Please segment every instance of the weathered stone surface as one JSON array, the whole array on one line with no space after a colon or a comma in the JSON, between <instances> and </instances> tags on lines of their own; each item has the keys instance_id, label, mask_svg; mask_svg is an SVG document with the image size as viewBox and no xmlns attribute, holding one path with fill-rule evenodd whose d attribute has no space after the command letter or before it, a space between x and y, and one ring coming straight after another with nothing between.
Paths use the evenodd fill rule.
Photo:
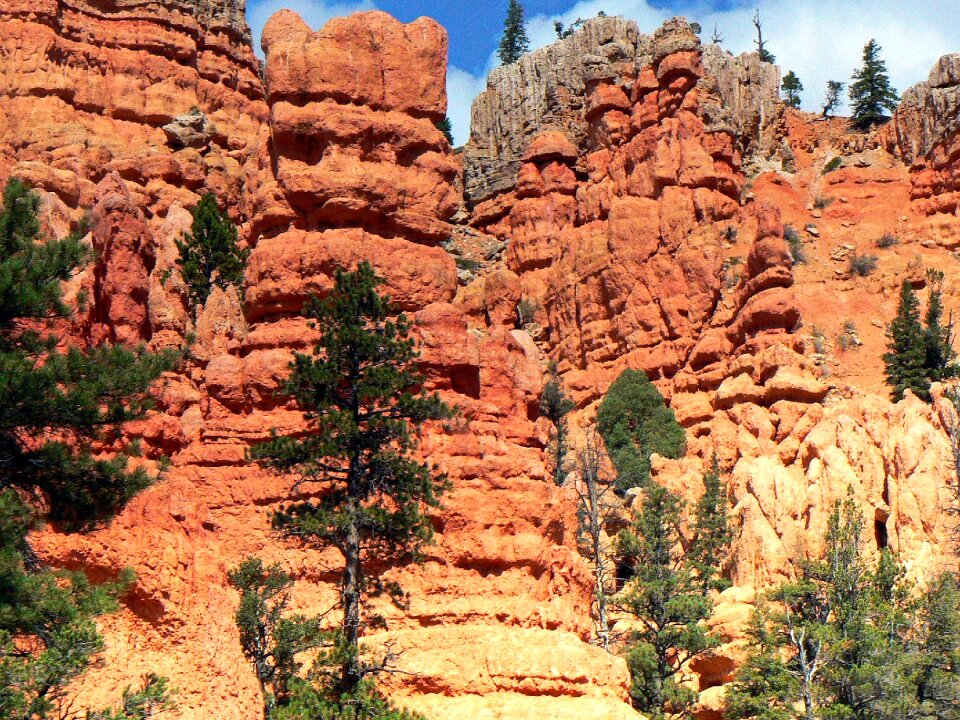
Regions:
<instances>
[{"instance_id":1,"label":"weathered stone surface","mask_svg":"<svg viewBox=\"0 0 960 720\"><path fill-rule=\"evenodd\" d=\"M517 63L494 70L488 78L486 90L473 102L470 140L465 149L465 197L474 206L513 188L518 170L532 140L548 129L564 133L584 152L595 149L623 122L613 111L626 111L641 93L656 104L657 100L646 92L665 79L672 82L679 74L697 79L702 115L711 130L729 131L741 152L759 164L785 160L778 69L760 61L755 53L735 58L715 45L705 47L701 56L700 41L683 19L672 19L650 36L642 35L634 22L618 17L592 18L569 37L523 57ZM637 74L642 68L657 65L660 74ZM602 123L593 123L599 114L606 118Z\"/></svg>"}]
</instances>

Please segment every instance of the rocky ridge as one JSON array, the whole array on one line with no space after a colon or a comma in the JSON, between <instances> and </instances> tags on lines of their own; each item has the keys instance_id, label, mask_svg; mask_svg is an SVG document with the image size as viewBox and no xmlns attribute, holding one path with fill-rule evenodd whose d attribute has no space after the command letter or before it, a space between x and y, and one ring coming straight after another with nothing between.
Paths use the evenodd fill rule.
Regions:
<instances>
[{"instance_id":1,"label":"rocky ridge","mask_svg":"<svg viewBox=\"0 0 960 720\"><path fill-rule=\"evenodd\" d=\"M45 220L59 231L78 226L87 208L99 263L74 282L93 299L75 330L82 339L177 344L195 334L192 363L161 384L158 414L130 428L153 466L165 454L173 466L108 527L85 537L40 533L34 543L47 560L104 578L132 565L139 580L123 611L104 620L105 663L86 678L80 701L102 706L149 669L172 678L182 718L256 718L260 699L236 639L226 572L249 553L284 564L296 578L294 609L315 613L331 606L336 587L322 556L271 536L267 517L292 482L259 471L244 460L250 443L301 427L303 418L278 392L292 351L308 348L312 332L298 312L306 295L329 288L334 268L368 258L385 277L390 294L415 321L432 387L463 409L469 422L454 432L428 427L422 451L449 472L456 488L433 519L438 538L423 567L390 571L412 594L407 612L383 606L390 629L369 641L397 640L412 676L392 676L385 687L400 702L429 716L630 718L625 663L589 644L590 572L576 550L573 496L549 483L538 402L545 362L553 359L577 402L576 431L590 424L595 403L623 367L641 367L654 378L688 431L689 458L655 462L656 478L693 499L706 461L715 449L728 476L740 534L716 624L732 641L716 658L692 668L702 720L716 719L720 695L735 666L743 624L757 591L791 573L791 558L816 552L829 505L851 488L874 525L873 542L908 556L918 578L947 562L947 446L937 411L911 398L897 405L847 386L843 358L830 378L810 348L803 317L831 315L823 296L850 291L853 307L890 292L916 252L939 258L918 239L933 218L914 189L927 161L915 161L913 175L894 158L859 152L828 177L819 174L827 149L802 134L814 124L777 104L777 68L700 43L684 21L672 21L648 38L619 18L593 19L571 37L494 73L474 109L474 134L463 158L467 206L459 193L460 162L434 124L445 114L446 33L430 19L404 25L379 12L337 19L315 33L292 12L277 13L264 29L264 82L260 82L239 3L136 4L113 1L93 7L52 4L42 12L6 5L1 26L0 169L25 176L45 192ZM216 291L195 316L186 306L174 242L190 225L189 207L208 189L230 208L252 253L242 293ZM895 268L872 280L835 279L831 242L855 231L861 247L879 222L895 225L905 238ZM464 284L445 245L458 231L497 253ZM784 221L821 226L810 267L793 265L784 240ZM814 218L806 200L826 191L844 199ZM107 23L117 41L98 47L88 40ZM863 339L873 353L883 342L866 328ZM105 77L89 72L95 62L113 69ZM517 318L523 300L534 317Z\"/></svg>"}]
</instances>

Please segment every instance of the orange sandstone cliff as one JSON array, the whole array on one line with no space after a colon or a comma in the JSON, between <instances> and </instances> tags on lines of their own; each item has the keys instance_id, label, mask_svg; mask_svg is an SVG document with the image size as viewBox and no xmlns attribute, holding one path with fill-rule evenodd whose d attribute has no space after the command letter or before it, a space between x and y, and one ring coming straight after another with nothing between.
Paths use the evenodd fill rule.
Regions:
<instances>
[{"instance_id":1,"label":"orange sandstone cliff","mask_svg":"<svg viewBox=\"0 0 960 720\"><path fill-rule=\"evenodd\" d=\"M104 704L148 670L170 677L181 718L256 718L261 701L232 624L237 598L225 574L249 554L282 563L296 577L295 609L317 613L332 605L337 583L322 554L283 542L269 531L268 517L290 484L245 462L251 443L302 427L302 415L277 393L293 352L309 347L312 331L298 313L307 295L329 289L334 268L370 259L396 303L414 318L431 384L470 421L455 429L427 428L422 451L451 474L454 489L432 519L437 535L423 566L386 571L411 594L407 610L383 606L389 625L368 642L395 641L409 674L388 677L384 687L397 701L432 718L631 718L626 664L591 644L591 569L577 551L574 496L549 480L546 421L537 416L543 371L551 359L577 403L575 437L590 426L597 402L622 369L641 368L657 383L688 433L688 458L654 463L656 478L694 499L705 462L716 451L729 481L738 535L728 570L735 585L719 597L715 625L730 641L716 656L692 668L703 720L714 717L739 656L738 641L756 593L791 573L791 559L817 552L831 503L852 489L873 528L871 543L896 550L919 580L949 563L949 447L935 403L887 401L880 358L901 277L923 284L923 267L943 266L955 246L960 132L940 118L957 103L957 59L944 58L881 133L866 137L781 106L776 67L702 43L682 19L647 35L623 18L593 19L572 36L494 72L474 105L471 140L458 155L435 125L445 114L446 33L428 18L406 25L376 11L333 20L316 32L289 10L274 15L263 32L264 66L254 58L242 3L229 0L3 3L0 7L0 171L24 177L44 192L44 220L56 232L79 226L86 213L98 262L73 282L93 300L71 329L77 341L147 342L162 348L196 337L190 366L159 384L157 413L127 428L152 464L169 455L173 466L107 527L82 537L39 532L34 543L46 561L104 578L133 566L138 583L120 613L104 618L105 660L79 687L81 703ZM191 222L187 209L207 190L218 194L252 250L241 292L216 290L196 316L187 307L174 244ZM889 232L900 238L870 278L849 277L844 260ZM783 237L786 223L803 234L809 262L794 266ZM856 321L859 345L843 350L833 340L847 321ZM841 169L822 173L835 156Z\"/></svg>"}]
</instances>

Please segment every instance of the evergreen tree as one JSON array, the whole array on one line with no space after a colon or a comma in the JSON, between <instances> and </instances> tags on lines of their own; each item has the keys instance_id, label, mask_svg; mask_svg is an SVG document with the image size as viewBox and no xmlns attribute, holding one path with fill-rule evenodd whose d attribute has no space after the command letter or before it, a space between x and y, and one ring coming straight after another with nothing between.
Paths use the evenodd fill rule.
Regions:
<instances>
[{"instance_id":1,"label":"evergreen tree","mask_svg":"<svg viewBox=\"0 0 960 720\"><path fill-rule=\"evenodd\" d=\"M242 250L237 244L237 229L219 209L214 195L207 193L191 211L193 218L191 232L176 242L180 255L178 260L183 278L189 289L190 300L195 307L202 306L215 285L225 289L232 285L238 287L242 284L245 264L250 252L247 248Z\"/></svg>"},{"instance_id":2,"label":"evergreen tree","mask_svg":"<svg viewBox=\"0 0 960 720\"><path fill-rule=\"evenodd\" d=\"M852 110L852 119L855 125L861 129L867 129L886 120L885 110L894 111L899 100L897 93L891 86L885 63L879 56L881 48L872 38L863 49L863 66L854 72L849 94Z\"/></svg>"},{"instance_id":3,"label":"evergreen tree","mask_svg":"<svg viewBox=\"0 0 960 720\"><path fill-rule=\"evenodd\" d=\"M762 25L760 19L759 8L757 8L753 19L753 23L757 34L757 38L754 42L761 61L772 64L776 63L776 58L766 47L766 43L763 38L762 29Z\"/></svg>"},{"instance_id":4,"label":"evergreen tree","mask_svg":"<svg viewBox=\"0 0 960 720\"><path fill-rule=\"evenodd\" d=\"M930 621L917 613L910 586L903 581L903 571L886 548L872 570L862 554L863 517L851 498L836 504L828 522L825 557L814 562L800 562L800 577L770 593L770 599L782 609L755 622L750 656L739 671L727 699L727 718L830 720L893 720L897 718L933 718L939 715L923 713L924 681L923 656L929 667L948 668L947 684L955 681L954 664L960 641L950 628L960 627L957 611L935 630L945 639L942 645L919 653L918 638L932 637ZM947 611L941 602L929 601L939 614ZM957 599L948 590L942 598Z\"/></svg>"},{"instance_id":5,"label":"evergreen tree","mask_svg":"<svg viewBox=\"0 0 960 720\"><path fill-rule=\"evenodd\" d=\"M567 452L567 438L566 415L576 407L570 398L565 393L554 366L550 368L550 376L543 388L540 401L540 413L554 425L553 441L554 455L554 482L558 487L563 485L566 475L564 465Z\"/></svg>"},{"instance_id":6,"label":"evergreen tree","mask_svg":"<svg viewBox=\"0 0 960 720\"><path fill-rule=\"evenodd\" d=\"M914 657L915 664L913 668L917 691L910 693L920 707L920 717L944 720L960 720L960 587L956 576L947 572L938 578L925 595L919 612L920 624L919 640Z\"/></svg>"},{"instance_id":7,"label":"evergreen tree","mask_svg":"<svg viewBox=\"0 0 960 720\"><path fill-rule=\"evenodd\" d=\"M504 66L515 63L521 56L529 51L529 39L525 30L524 9L519 0L509 0L508 10L504 23L504 30L499 45L498 56Z\"/></svg>"},{"instance_id":8,"label":"evergreen tree","mask_svg":"<svg viewBox=\"0 0 960 720\"><path fill-rule=\"evenodd\" d=\"M704 492L695 507L693 525L693 538L687 558L704 593L712 589L723 590L730 586L729 580L720 576L719 569L733 539L733 531L730 525L728 502L720 477L719 461L715 453L711 462L711 470L703 476Z\"/></svg>"},{"instance_id":9,"label":"evergreen tree","mask_svg":"<svg viewBox=\"0 0 960 720\"><path fill-rule=\"evenodd\" d=\"M673 410L666 407L662 396L643 371L626 369L610 387L598 409L597 426L618 475L617 483L620 489L645 486L649 481L651 453L674 459L682 457L686 449L684 430L676 420Z\"/></svg>"},{"instance_id":10,"label":"evergreen tree","mask_svg":"<svg viewBox=\"0 0 960 720\"><path fill-rule=\"evenodd\" d=\"M953 348L953 325L952 316L945 326L942 321L943 317L943 292L944 272L930 268L926 273L929 292L924 331L925 364L931 381L937 382L957 376L956 353Z\"/></svg>"},{"instance_id":11,"label":"evergreen tree","mask_svg":"<svg viewBox=\"0 0 960 720\"><path fill-rule=\"evenodd\" d=\"M769 610L765 604L760 604L752 615L747 634L751 651L745 662L738 669L735 680L725 692L725 717L732 720L740 718L755 720L793 720L798 716L794 709L800 700L798 679L784 661L784 638L779 628L771 620Z\"/></svg>"},{"instance_id":12,"label":"evergreen tree","mask_svg":"<svg viewBox=\"0 0 960 720\"><path fill-rule=\"evenodd\" d=\"M142 686L138 691L132 691L129 687L124 690L120 707L86 714L86 720L145 720L155 717L176 707L171 700L167 680L152 673L148 673L144 679Z\"/></svg>"},{"instance_id":13,"label":"evergreen tree","mask_svg":"<svg viewBox=\"0 0 960 720\"><path fill-rule=\"evenodd\" d=\"M278 709L289 705L300 680L301 663L297 659L299 654L329 645L330 634L322 632L318 619L288 614L289 590L294 581L277 564L266 568L258 558L247 558L240 566L229 573L229 581L242 595L235 617L244 654L253 665L262 691L265 720L273 720Z\"/></svg>"},{"instance_id":14,"label":"evergreen tree","mask_svg":"<svg viewBox=\"0 0 960 720\"><path fill-rule=\"evenodd\" d=\"M887 330L889 340L888 352L883 355L888 383L892 390L892 396L895 401L902 399L904 390L908 388L923 400L930 401L930 383L956 377L960 371L953 345L953 327L952 318L944 325L942 320L943 310L942 294L943 272L928 269L927 276L929 291L928 302L923 325L919 321L919 302L908 280L903 282L898 314Z\"/></svg>"},{"instance_id":15,"label":"evergreen tree","mask_svg":"<svg viewBox=\"0 0 960 720\"><path fill-rule=\"evenodd\" d=\"M447 116L436 124L437 129L441 131L451 146L454 144L454 140L452 132L452 124L450 118Z\"/></svg>"},{"instance_id":16,"label":"evergreen tree","mask_svg":"<svg viewBox=\"0 0 960 720\"><path fill-rule=\"evenodd\" d=\"M801 103L800 94L804 89L802 83L795 73L791 70L783 77L781 87L786 96L786 102L788 106L795 108L799 108Z\"/></svg>"},{"instance_id":17,"label":"evergreen tree","mask_svg":"<svg viewBox=\"0 0 960 720\"><path fill-rule=\"evenodd\" d=\"M26 535L36 525L47 520L67 531L90 529L113 515L150 481L145 472L128 472L123 457L113 460L94 459L89 446L125 421L141 416L150 407L146 392L152 381L175 361L173 355L153 356L142 351L106 346L86 351L75 348L59 349L60 340L47 330L47 320L69 316L71 309L63 299L61 286L90 256L77 234L60 240L41 239L38 219L39 197L20 181L11 178L4 189L0 223L0 717L33 720L60 716L68 685L84 672L103 645L93 618L116 608L116 598L129 588L133 574L124 572L116 582L93 586L82 573L56 572L42 565L32 551Z\"/></svg>"},{"instance_id":18,"label":"evergreen tree","mask_svg":"<svg viewBox=\"0 0 960 720\"><path fill-rule=\"evenodd\" d=\"M427 421L449 418L453 413L437 396L424 393L424 378L417 368L418 355L410 335L411 324L403 314L396 317L388 297L377 294L382 281L365 261L353 272L337 271L334 288L325 299L310 298L303 312L322 333L311 354L296 354L286 390L307 414L309 425L306 433L276 438L253 449L252 457L275 470L300 475L291 501L273 516L273 526L295 540L320 548L335 547L342 557L340 599L343 614L335 657L339 679L333 691L353 695L367 678L385 668L361 659L359 639L365 626L376 619L363 617L365 598L371 593L388 593L396 597L400 590L380 581L381 572L370 573L370 563L382 565L418 559L418 548L432 536L425 508L438 505L438 495L447 489L446 476L410 457L417 441L412 429Z\"/></svg>"},{"instance_id":19,"label":"evergreen tree","mask_svg":"<svg viewBox=\"0 0 960 720\"><path fill-rule=\"evenodd\" d=\"M617 540L617 551L622 563L630 569L632 576L615 599L618 608L637 618L639 628L632 633L627 650L627 661L631 674L631 695L635 708L655 720L671 714L684 715L695 699L695 694L681 684L687 663L717 646L719 642L708 634L702 623L712 615L713 603L705 593L680 548L678 529L682 512L682 502L662 486L650 483L645 489L642 507L631 526L620 533Z\"/></svg>"},{"instance_id":20,"label":"evergreen tree","mask_svg":"<svg viewBox=\"0 0 960 720\"><path fill-rule=\"evenodd\" d=\"M882 356L886 369L886 380L891 389L891 396L895 402L902 399L904 391L909 389L915 394L925 400L929 399L929 383L925 366L926 360L925 335L923 327L920 322L919 302L909 281L905 279L902 283L897 315L887 330L888 342L888 352Z\"/></svg>"},{"instance_id":21,"label":"evergreen tree","mask_svg":"<svg viewBox=\"0 0 960 720\"><path fill-rule=\"evenodd\" d=\"M829 80L827 83L827 88L825 98L822 107L822 118L830 117L840 105L840 98L844 88L845 84L839 81Z\"/></svg>"},{"instance_id":22,"label":"evergreen tree","mask_svg":"<svg viewBox=\"0 0 960 720\"><path fill-rule=\"evenodd\" d=\"M261 687L264 705L264 720L419 720L416 715L395 710L367 679L350 692L341 692L335 667L342 658L343 647L337 643L339 633L323 630L320 617L308 617L288 613L289 592L294 580L277 565L265 567L259 558L248 558L228 575L231 584L241 592L241 600L235 617L244 654L253 666ZM311 668L304 672L302 658L313 655Z\"/></svg>"}]
</instances>

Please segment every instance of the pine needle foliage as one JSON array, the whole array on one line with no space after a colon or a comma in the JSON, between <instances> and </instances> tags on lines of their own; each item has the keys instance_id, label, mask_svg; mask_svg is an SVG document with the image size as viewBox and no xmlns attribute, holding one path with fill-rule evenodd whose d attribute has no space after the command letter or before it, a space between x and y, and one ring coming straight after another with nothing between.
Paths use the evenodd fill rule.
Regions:
<instances>
[{"instance_id":1,"label":"pine needle foliage","mask_svg":"<svg viewBox=\"0 0 960 720\"><path fill-rule=\"evenodd\" d=\"M195 309L201 307L206 301L214 286L225 289L230 286L241 287L245 266L250 253L249 249L240 248L237 243L238 234L236 226L220 211L214 194L206 193L191 211L193 220L190 232L176 242L179 253L178 261L184 281L188 287L190 300Z\"/></svg>"},{"instance_id":2,"label":"pine needle foliage","mask_svg":"<svg viewBox=\"0 0 960 720\"><path fill-rule=\"evenodd\" d=\"M0 213L0 718L32 720L58 716L67 699L66 687L83 673L103 645L93 618L116 608L116 598L130 587L133 575L125 572L114 582L93 586L82 573L53 572L38 561L26 537L30 529L47 520L67 531L89 530L114 515L134 495L151 482L145 471L129 471L122 456L110 461L96 458L90 452L92 441L110 439L119 424L141 416L151 406L147 392L152 381L177 361L174 354L152 355L139 349L105 346L89 349L60 349L60 341L48 328L48 320L69 316L72 309L63 297L62 286L90 257L77 234L58 240L41 238L38 218L39 196L14 177L5 185Z\"/></svg>"},{"instance_id":3,"label":"pine needle foliage","mask_svg":"<svg viewBox=\"0 0 960 720\"><path fill-rule=\"evenodd\" d=\"M729 503L721 477L718 457L714 453L710 469L703 477L704 491L695 506L692 526L693 536L687 558L704 593L712 589L723 590L730 586L729 580L723 577L719 571L722 563L727 554L734 535L730 522Z\"/></svg>"},{"instance_id":4,"label":"pine needle foliage","mask_svg":"<svg viewBox=\"0 0 960 720\"><path fill-rule=\"evenodd\" d=\"M548 379L543 388L540 401L540 413L553 424L554 428L552 441L554 466L553 474L554 482L558 487L563 485L566 477L565 461L568 449L566 416L577 406L565 392L555 369L551 368Z\"/></svg>"},{"instance_id":5,"label":"pine needle foliage","mask_svg":"<svg viewBox=\"0 0 960 720\"><path fill-rule=\"evenodd\" d=\"M932 383L956 377L960 371L953 345L953 323L951 317L944 325L943 318L943 273L932 269L927 275L929 290L927 308L922 324L920 320L920 303L909 281L903 280L897 314L887 329L888 351L882 356L885 365L887 382L893 401L899 401L907 389L925 401L930 401L930 387Z\"/></svg>"},{"instance_id":6,"label":"pine needle foliage","mask_svg":"<svg viewBox=\"0 0 960 720\"><path fill-rule=\"evenodd\" d=\"M801 102L800 94L803 90L803 84L792 70L783 77L780 89L784 92L787 105L793 108L800 108Z\"/></svg>"},{"instance_id":7,"label":"pine needle foliage","mask_svg":"<svg viewBox=\"0 0 960 720\"><path fill-rule=\"evenodd\" d=\"M285 390L307 414L307 433L276 438L252 449L252 458L277 471L300 475L289 502L272 517L275 529L312 547L335 547L342 555L340 598L342 612L339 691L354 694L364 679L384 668L362 660L358 641L365 626L380 620L363 616L365 597L382 592L399 599L400 589L380 582L380 574L369 572L369 566L418 561L420 547L431 539L432 529L425 511L439 504L439 496L448 489L447 477L436 468L411 457L418 441L414 429L429 421L450 419L454 413L436 394L426 394L408 318L396 314L389 298L376 292L382 281L365 261L353 272L337 270L334 289L323 299L312 297L303 312L322 333L311 354L296 354Z\"/></svg>"},{"instance_id":8,"label":"pine needle foliage","mask_svg":"<svg viewBox=\"0 0 960 720\"><path fill-rule=\"evenodd\" d=\"M875 564L870 564L863 550L864 519L853 500L849 498L836 503L828 521L823 558L812 561L798 561L799 578L768 593L768 604L761 604L751 626L751 651L728 692L725 717L735 720L928 720L960 717L960 607L956 576L940 576L923 595L904 579L904 571L887 548L882 549Z\"/></svg>"},{"instance_id":9,"label":"pine needle foliage","mask_svg":"<svg viewBox=\"0 0 960 720\"><path fill-rule=\"evenodd\" d=\"M682 684L687 663L716 647L720 642L708 633L703 624L713 613L713 602L702 589L701 581L682 551L678 530L684 506L678 497L654 482L645 487L642 507L631 525L620 533L617 540L617 555L632 574L622 590L614 599L617 608L637 618L639 628L633 632L628 642L626 657L631 674L631 696L636 709L655 720L671 716L684 716L695 700L695 693Z\"/></svg>"},{"instance_id":10,"label":"pine needle foliage","mask_svg":"<svg viewBox=\"0 0 960 720\"><path fill-rule=\"evenodd\" d=\"M681 458L686 450L685 434L672 409L666 407L663 397L644 372L626 369L610 387L598 409L597 426L618 475L617 484L623 490L633 487L645 487L650 475L650 457L653 452L672 459Z\"/></svg>"},{"instance_id":11,"label":"pine needle foliage","mask_svg":"<svg viewBox=\"0 0 960 720\"><path fill-rule=\"evenodd\" d=\"M891 85L885 63L880 57L881 47L872 38L863 49L863 66L854 72L849 89L849 95L852 111L852 122L863 131L888 119L885 111L893 112L897 107L899 100L897 92Z\"/></svg>"},{"instance_id":12,"label":"pine needle foliage","mask_svg":"<svg viewBox=\"0 0 960 720\"><path fill-rule=\"evenodd\" d=\"M508 10L504 23L504 30L498 47L498 56L504 66L515 63L523 55L529 51L529 39L525 27L525 13L522 4L517 0L509 0Z\"/></svg>"}]
</instances>

